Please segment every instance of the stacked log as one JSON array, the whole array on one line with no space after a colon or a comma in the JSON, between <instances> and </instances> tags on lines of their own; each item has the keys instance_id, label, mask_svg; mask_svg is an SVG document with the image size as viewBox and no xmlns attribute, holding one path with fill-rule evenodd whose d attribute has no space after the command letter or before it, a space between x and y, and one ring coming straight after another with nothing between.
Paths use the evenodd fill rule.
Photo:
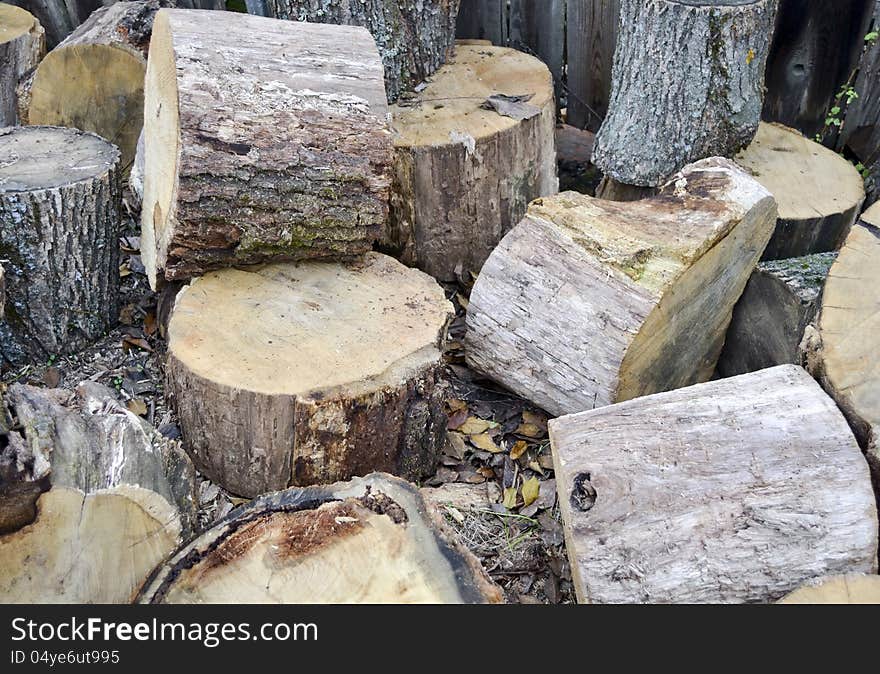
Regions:
<instances>
[{"instance_id":1,"label":"stacked log","mask_svg":"<svg viewBox=\"0 0 880 674\"><path fill-rule=\"evenodd\" d=\"M549 425L557 484L574 584L580 603L748 603L775 601L815 577L847 573L877 573L878 512L866 462L842 414L814 380L798 366L787 365L647 397L550 421Z\"/></svg>"},{"instance_id":2,"label":"stacked log","mask_svg":"<svg viewBox=\"0 0 880 674\"><path fill-rule=\"evenodd\" d=\"M35 17L28 12L12 5L0 3L0 127L11 126L19 123L17 87L19 81L36 67L45 53L45 31Z\"/></svg>"},{"instance_id":3,"label":"stacked log","mask_svg":"<svg viewBox=\"0 0 880 674\"><path fill-rule=\"evenodd\" d=\"M405 263L417 267L443 281L470 280L469 272L475 274L502 237L521 219L530 200L557 192L555 145L555 108L552 79L546 66L533 57L509 48L459 45L455 60L441 69L419 96L392 107L395 136L394 178L389 229L384 245Z\"/></svg>"},{"instance_id":4,"label":"stacked log","mask_svg":"<svg viewBox=\"0 0 880 674\"><path fill-rule=\"evenodd\" d=\"M321 262L275 264L255 269L214 271L194 281L178 294L168 327L168 386L178 413L185 444L199 470L231 492L250 497L289 486L328 483L381 469L414 480L432 474L445 439L446 421L440 377L441 356L438 346L451 309L441 288L431 278L384 255L369 253L360 261L346 264Z\"/></svg>"},{"instance_id":5,"label":"stacked log","mask_svg":"<svg viewBox=\"0 0 880 674\"><path fill-rule=\"evenodd\" d=\"M234 13L163 9L155 17L145 85L145 157L141 255L153 288L159 279L183 280L216 268L281 259L292 260L353 257L370 249L387 219L392 151L381 62L371 35L363 28L280 21Z\"/></svg>"},{"instance_id":6,"label":"stacked log","mask_svg":"<svg viewBox=\"0 0 880 674\"><path fill-rule=\"evenodd\" d=\"M115 147L95 135L72 129L32 126L0 129L0 247L5 266L7 298L4 320L0 322L0 354L5 365L35 361L45 362L50 356L75 353L105 334L118 319L119 247L120 216L119 153Z\"/></svg>"},{"instance_id":7,"label":"stacked log","mask_svg":"<svg viewBox=\"0 0 880 674\"><path fill-rule=\"evenodd\" d=\"M678 174L654 198L628 203L608 202L571 192L534 201L522 222L507 235L488 259L472 291L467 318L466 352L468 364L555 415L575 412L707 380L712 376L735 304L771 234L777 210L770 194L730 161L716 158L699 161Z\"/></svg>"},{"instance_id":8,"label":"stacked log","mask_svg":"<svg viewBox=\"0 0 880 674\"><path fill-rule=\"evenodd\" d=\"M783 598L777 603L784 604L880 604L880 576L861 574L849 574L814 580Z\"/></svg>"}]
</instances>

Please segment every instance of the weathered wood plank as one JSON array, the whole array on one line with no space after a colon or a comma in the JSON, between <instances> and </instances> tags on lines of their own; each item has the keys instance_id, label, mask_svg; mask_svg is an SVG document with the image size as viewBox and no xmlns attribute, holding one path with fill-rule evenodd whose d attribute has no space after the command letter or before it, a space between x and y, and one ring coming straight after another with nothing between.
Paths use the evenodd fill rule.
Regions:
<instances>
[{"instance_id":1,"label":"weathered wood plank","mask_svg":"<svg viewBox=\"0 0 880 674\"><path fill-rule=\"evenodd\" d=\"M568 0L567 11L567 53L568 123L579 128L586 128L594 132L598 130L607 111L611 90L612 69L618 29L619 11L619 0Z\"/></svg>"}]
</instances>

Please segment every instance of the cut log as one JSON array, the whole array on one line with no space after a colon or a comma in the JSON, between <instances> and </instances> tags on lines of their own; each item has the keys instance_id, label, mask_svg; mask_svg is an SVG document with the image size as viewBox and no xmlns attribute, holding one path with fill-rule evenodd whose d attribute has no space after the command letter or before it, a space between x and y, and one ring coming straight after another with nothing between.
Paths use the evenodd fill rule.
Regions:
<instances>
[{"instance_id":1,"label":"cut log","mask_svg":"<svg viewBox=\"0 0 880 674\"><path fill-rule=\"evenodd\" d=\"M182 549L156 570L138 600L142 603L325 603L329 604L380 603L501 603L502 593L488 578L474 556L456 542L439 517L425 504L416 487L385 474L373 474L347 483L289 490L265 496L235 511Z\"/></svg>"},{"instance_id":2,"label":"cut log","mask_svg":"<svg viewBox=\"0 0 880 674\"><path fill-rule=\"evenodd\" d=\"M736 157L736 162L748 171L773 194L778 203L779 217L774 234L764 253L763 260L784 259L837 250L843 243L861 208L865 195L863 179L851 163L836 153L806 138L796 131L778 124L762 123L753 142Z\"/></svg>"},{"instance_id":3,"label":"cut log","mask_svg":"<svg viewBox=\"0 0 880 674\"><path fill-rule=\"evenodd\" d=\"M829 273L816 330L808 330L804 345L808 367L838 404L846 416L871 464L876 482L880 488L880 362L877 355L880 350L880 287L877 282L877 270L880 266L880 207L866 213L853 228Z\"/></svg>"},{"instance_id":4,"label":"cut log","mask_svg":"<svg viewBox=\"0 0 880 674\"><path fill-rule=\"evenodd\" d=\"M0 267L0 319L3 319L4 315L5 305L5 271L1 264Z\"/></svg>"},{"instance_id":5,"label":"cut log","mask_svg":"<svg viewBox=\"0 0 880 674\"><path fill-rule=\"evenodd\" d=\"M381 62L371 35L363 28L281 21L235 13L164 9L156 15L145 85L145 162L141 254L153 289L158 277L180 281L216 268L275 260L352 257L370 249L387 220L392 152Z\"/></svg>"},{"instance_id":6,"label":"cut log","mask_svg":"<svg viewBox=\"0 0 880 674\"><path fill-rule=\"evenodd\" d=\"M410 91L441 67L452 54L459 0L422 0L418 2L400 2L396 0L265 0L266 16L303 21L360 26L368 29L374 37L384 64L386 89L389 103L396 101L401 93Z\"/></svg>"},{"instance_id":7,"label":"cut log","mask_svg":"<svg viewBox=\"0 0 880 674\"><path fill-rule=\"evenodd\" d=\"M19 475L18 486L47 477L52 488L38 496L35 518L13 531L7 530L0 538L0 600L4 603L118 603L131 601L151 571L190 535L195 521L194 470L176 471L173 485L166 473L166 463L182 461L181 452L117 401L109 389L87 381L75 393L11 385L3 402L15 413L15 427L5 435L4 459L16 466L33 467L30 475Z\"/></svg>"},{"instance_id":8,"label":"cut log","mask_svg":"<svg viewBox=\"0 0 880 674\"><path fill-rule=\"evenodd\" d=\"M717 370L721 376L728 377L751 372L782 364L801 364L800 345L806 329L818 314L824 285L830 268L836 257L836 253L821 253L816 255L760 263L750 278L745 290L735 308Z\"/></svg>"},{"instance_id":9,"label":"cut log","mask_svg":"<svg viewBox=\"0 0 880 674\"><path fill-rule=\"evenodd\" d=\"M34 360L45 362L51 355L75 353L105 334L118 318L120 199L118 149L97 136L72 129L33 126L0 129L0 249L7 278L6 316L0 324L0 362L13 364Z\"/></svg>"},{"instance_id":10,"label":"cut log","mask_svg":"<svg viewBox=\"0 0 880 674\"><path fill-rule=\"evenodd\" d=\"M814 580L791 593L777 603L781 604L880 604L880 576L872 575L849 574L848 575Z\"/></svg>"},{"instance_id":11,"label":"cut log","mask_svg":"<svg viewBox=\"0 0 880 674\"><path fill-rule=\"evenodd\" d=\"M47 55L24 88L30 88L21 117L24 123L36 125L66 126L92 132L117 145L121 151L123 173L127 174L134 158L136 144L143 124L144 82L147 55L154 16L160 7L157 0L146 2L120 2L97 10L67 38Z\"/></svg>"},{"instance_id":12,"label":"cut log","mask_svg":"<svg viewBox=\"0 0 880 674\"><path fill-rule=\"evenodd\" d=\"M387 247L405 262L447 282L477 272L494 247L524 214L531 199L558 192L555 150L555 108L552 79L546 66L533 57L505 47L458 46L454 61L441 69L419 96L393 108L395 139L394 182ZM503 96L523 96L526 100L518 102L504 100Z\"/></svg>"},{"instance_id":13,"label":"cut log","mask_svg":"<svg viewBox=\"0 0 880 674\"><path fill-rule=\"evenodd\" d=\"M572 192L534 201L523 221L506 236L488 260L471 293L467 317L466 355L468 364L555 415L576 412L709 379L714 371L733 309L771 233L776 216L775 204L768 192L727 159L711 158L689 166L652 198L629 203L607 202Z\"/></svg>"},{"instance_id":14,"label":"cut log","mask_svg":"<svg viewBox=\"0 0 880 674\"><path fill-rule=\"evenodd\" d=\"M592 161L610 178L629 185L656 186L690 162L712 156L731 157L753 140L760 119L766 59L776 16L777 0L621 0L619 32L614 60L612 91L608 112L597 135Z\"/></svg>"},{"instance_id":15,"label":"cut log","mask_svg":"<svg viewBox=\"0 0 880 674\"><path fill-rule=\"evenodd\" d=\"M876 573L879 521L867 465L840 411L809 375L796 365L785 365L754 373L707 383L550 421L549 428L569 558L579 603L747 603L775 601L813 577L845 573Z\"/></svg>"},{"instance_id":16,"label":"cut log","mask_svg":"<svg viewBox=\"0 0 880 674\"><path fill-rule=\"evenodd\" d=\"M195 280L178 295L168 328L168 377L186 446L199 470L233 493L250 497L292 485L327 483L380 469L415 480L431 474L445 439L446 418L442 411L443 387L439 385L440 355L438 346L451 309L440 286L427 276L384 255L371 253L356 263L282 263L248 271L226 269Z\"/></svg>"},{"instance_id":17,"label":"cut log","mask_svg":"<svg viewBox=\"0 0 880 674\"><path fill-rule=\"evenodd\" d=\"M13 126L19 123L17 88L20 79L36 67L45 53L45 32L35 17L25 10L8 4L0 3L0 127Z\"/></svg>"},{"instance_id":18,"label":"cut log","mask_svg":"<svg viewBox=\"0 0 880 674\"><path fill-rule=\"evenodd\" d=\"M137 209L141 209L143 200L145 159L144 152L144 135L142 129L137 140L134 159L129 176L128 182L129 190L131 197L134 201L133 206Z\"/></svg>"}]
</instances>

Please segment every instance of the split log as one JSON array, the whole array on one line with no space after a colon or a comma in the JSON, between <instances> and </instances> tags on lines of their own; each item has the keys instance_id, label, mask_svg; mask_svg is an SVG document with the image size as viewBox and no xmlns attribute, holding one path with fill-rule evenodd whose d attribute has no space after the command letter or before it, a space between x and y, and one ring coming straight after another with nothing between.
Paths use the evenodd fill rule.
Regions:
<instances>
[{"instance_id":1,"label":"split log","mask_svg":"<svg viewBox=\"0 0 880 674\"><path fill-rule=\"evenodd\" d=\"M866 463L840 411L809 375L796 365L785 365L754 373L707 383L550 421L549 428L568 552L578 601L594 603L747 603L775 601L813 577L845 573L876 573L878 536L877 509Z\"/></svg>"},{"instance_id":2,"label":"split log","mask_svg":"<svg viewBox=\"0 0 880 674\"><path fill-rule=\"evenodd\" d=\"M383 255L371 253L356 263L283 263L255 269L212 272L194 281L178 295L168 326L168 385L173 394L185 443L199 470L229 491L248 497L294 485L327 483L380 469L415 480L432 474L445 440L446 418L442 411L443 388L439 383L441 357L438 346L451 309L440 286L427 276Z\"/></svg>"},{"instance_id":3,"label":"split log","mask_svg":"<svg viewBox=\"0 0 880 674\"><path fill-rule=\"evenodd\" d=\"M402 93L411 91L443 65L452 54L459 0L422 0L418 2L400 2L396 0L265 0L265 16L311 22L360 26L369 30L375 40L384 64L388 103L394 103Z\"/></svg>"},{"instance_id":4,"label":"split log","mask_svg":"<svg viewBox=\"0 0 880 674\"><path fill-rule=\"evenodd\" d=\"M142 603L325 603L329 604L380 603L501 603L502 591L489 580L476 558L456 541L438 516L426 505L415 486L390 476L376 473L345 483L284 491L260 498L239 509L180 550L155 571L138 600Z\"/></svg>"},{"instance_id":5,"label":"split log","mask_svg":"<svg viewBox=\"0 0 880 674\"><path fill-rule=\"evenodd\" d=\"M141 209L143 200L145 158L144 153L144 135L142 129L136 144L134 160L131 167L128 182L129 190L131 197L134 201L133 206L137 209Z\"/></svg>"},{"instance_id":6,"label":"split log","mask_svg":"<svg viewBox=\"0 0 880 674\"><path fill-rule=\"evenodd\" d=\"M837 250L843 243L861 208L865 195L863 179L851 163L836 153L805 137L798 132L778 124L762 123L753 142L734 159L774 195L778 203L779 217L774 234L763 256L764 260L784 259Z\"/></svg>"},{"instance_id":7,"label":"split log","mask_svg":"<svg viewBox=\"0 0 880 674\"><path fill-rule=\"evenodd\" d=\"M524 214L529 202L537 197L558 192L555 150L555 107L552 78L546 66L533 57L509 48L459 45L455 60L441 69L418 97L392 108L395 134L394 184L391 201L391 214L386 246L405 262L447 282L478 272L491 251ZM522 96L528 100L514 102L496 98L497 110L489 102L491 96Z\"/></svg>"},{"instance_id":8,"label":"split log","mask_svg":"<svg viewBox=\"0 0 880 674\"><path fill-rule=\"evenodd\" d=\"M75 393L12 385L5 396L5 403L16 416L14 428L5 434L4 468L30 469L31 475L18 474L18 486L48 478L51 488L38 496L34 516L0 536L0 601L7 603L119 603L131 601L153 569L190 536L195 521L194 468L176 471L173 485L169 480L166 464L186 462L185 455L135 415L124 408L107 388L87 381Z\"/></svg>"},{"instance_id":9,"label":"split log","mask_svg":"<svg viewBox=\"0 0 880 674\"><path fill-rule=\"evenodd\" d=\"M119 153L115 147L95 135L72 129L33 126L0 129L0 244L7 280L6 316L0 324L0 354L4 362L16 364L33 360L45 362L52 354L73 354L104 335L118 319L119 245L120 216Z\"/></svg>"},{"instance_id":10,"label":"split log","mask_svg":"<svg viewBox=\"0 0 880 674\"><path fill-rule=\"evenodd\" d=\"M620 30L614 60L612 92L608 112L597 136L592 161L610 178L629 185L655 187L690 162L712 156L731 157L753 140L760 119L766 60L776 14L777 0L620 0ZM686 50L677 50L679 45L689 45Z\"/></svg>"},{"instance_id":11,"label":"split log","mask_svg":"<svg viewBox=\"0 0 880 674\"><path fill-rule=\"evenodd\" d=\"M629 203L607 202L572 192L534 201L523 221L506 236L487 261L471 293L467 319L466 352L468 364L555 415L570 413L707 380L712 376L733 309L771 233L776 215L775 203L769 193L727 159L711 158L689 166L652 198Z\"/></svg>"},{"instance_id":12,"label":"split log","mask_svg":"<svg viewBox=\"0 0 880 674\"><path fill-rule=\"evenodd\" d=\"M791 593L777 603L781 604L880 604L880 576L873 575L850 574L843 576L839 576L814 580Z\"/></svg>"},{"instance_id":13,"label":"split log","mask_svg":"<svg viewBox=\"0 0 880 674\"><path fill-rule=\"evenodd\" d=\"M141 254L153 289L158 277L180 281L220 267L269 261L351 257L369 250L387 221L392 143L388 126L382 67L373 39L364 28L280 21L235 13L164 9L156 15L145 84L145 162Z\"/></svg>"},{"instance_id":14,"label":"split log","mask_svg":"<svg viewBox=\"0 0 880 674\"><path fill-rule=\"evenodd\" d=\"M836 253L821 253L809 256L760 263L750 278L745 290L735 308L717 369L721 376L728 377L751 372L782 364L801 364L800 345L808 325L812 324L818 313L824 286L830 268L836 257Z\"/></svg>"},{"instance_id":15,"label":"split log","mask_svg":"<svg viewBox=\"0 0 880 674\"><path fill-rule=\"evenodd\" d=\"M20 79L35 68L45 53L45 33L39 22L28 12L12 5L0 3L0 127L13 126L19 123L17 88Z\"/></svg>"},{"instance_id":16,"label":"split log","mask_svg":"<svg viewBox=\"0 0 880 674\"><path fill-rule=\"evenodd\" d=\"M24 124L64 126L92 132L120 147L123 171L127 174L134 158L136 144L143 124L144 78L153 19L159 8L159 2L153 1L121 2L97 10L41 62L29 82L23 84L22 89L29 89L21 116Z\"/></svg>"}]
</instances>

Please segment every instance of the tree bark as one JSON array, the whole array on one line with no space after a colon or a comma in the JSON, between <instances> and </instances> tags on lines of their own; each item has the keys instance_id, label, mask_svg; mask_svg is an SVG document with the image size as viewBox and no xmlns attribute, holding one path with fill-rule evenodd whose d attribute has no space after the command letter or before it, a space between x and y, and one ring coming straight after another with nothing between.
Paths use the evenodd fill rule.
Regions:
<instances>
[{"instance_id":1,"label":"tree bark","mask_svg":"<svg viewBox=\"0 0 880 674\"><path fill-rule=\"evenodd\" d=\"M628 203L606 202L573 192L534 201L523 221L506 236L488 260L471 293L467 317L466 356L471 366L555 415L576 412L709 379L713 374L733 308L771 233L777 210L770 194L728 160L714 158L695 163L674 178L654 198Z\"/></svg>"},{"instance_id":2,"label":"tree bark","mask_svg":"<svg viewBox=\"0 0 880 674\"><path fill-rule=\"evenodd\" d=\"M371 35L361 28L278 21L228 12L209 13L168 8L156 15L145 87L145 163L141 253L152 287L158 279L183 280L216 268L275 260L352 257L369 250L387 221L392 151L380 60Z\"/></svg>"},{"instance_id":3,"label":"tree bark","mask_svg":"<svg viewBox=\"0 0 880 674\"><path fill-rule=\"evenodd\" d=\"M812 605L821 604L880 604L880 576L861 574L850 574L812 580L802 587L789 594L777 603L783 604L808 604Z\"/></svg>"},{"instance_id":4,"label":"tree bark","mask_svg":"<svg viewBox=\"0 0 880 674\"><path fill-rule=\"evenodd\" d=\"M67 391L12 385L5 396L6 414L14 410L14 425L4 433L6 464L28 468L29 474L18 474L17 486L48 478L50 488L38 497L34 518L0 537L0 562L5 570L0 580L0 596L4 603L120 603L130 601L152 569L190 535L195 521L194 469L177 471L172 484L165 465L180 462L182 451L117 402L108 388L87 381L79 386L75 395Z\"/></svg>"},{"instance_id":5,"label":"tree bark","mask_svg":"<svg viewBox=\"0 0 880 674\"><path fill-rule=\"evenodd\" d=\"M359 26L367 28L374 37L383 61L388 103L394 103L402 93L410 91L440 68L452 54L459 0L265 0L265 16L282 19Z\"/></svg>"},{"instance_id":6,"label":"tree bark","mask_svg":"<svg viewBox=\"0 0 880 674\"><path fill-rule=\"evenodd\" d=\"M451 308L439 286L427 276L383 255L369 253L363 261L349 264L314 263L272 265L252 271L229 270L207 274L179 293L168 327L168 382L187 448L200 470L229 491L248 497L289 486L326 483L382 469L414 480L432 474L445 438L446 419L442 411L441 358L438 345Z\"/></svg>"},{"instance_id":7,"label":"tree bark","mask_svg":"<svg viewBox=\"0 0 880 674\"><path fill-rule=\"evenodd\" d=\"M490 581L474 556L456 542L439 517L431 512L414 486L388 475L376 473L346 483L290 490L262 497L239 509L186 546L155 571L138 599L142 603L443 603L501 603L501 590Z\"/></svg>"},{"instance_id":8,"label":"tree bark","mask_svg":"<svg viewBox=\"0 0 880 674\"><path fill-rule=\"evenodd\" d=\"M0 323L0 347L4 364L19 364L34 360L45 362L51 355L75 353L105 334L118 320L119 236L120 219L119 150L99 137L73 129L31 126L0 129L0 255L5 261L8 297L5 319Z\"/></svg>"},{"instance_id":9,"label":"tree bark","mask_svg":"<svg viewBox=\"0 0 880 674\"><path fill-rule=\"evenodd\" d=\"M774 234L764 253L763 260L778 260L837 250L843 243L864 202L865 195L862 177L851 163L836 153L804 137L798 132L778 124L762 123L753 142L736 157L736 162L751 174L773 194L778 204L779 216Z\"/></svg>"},{"instance_id":10,"label":"tree bark","mask_svg":"<svg viewBox=\"0 0 880 674\"><path fill-rule=\"evenodd\" d=\"M832 401L799 366L785 365L738 377L711 382L550 421L549 427L557 484L574 584L579 602L606 603L749 603L775 601L814 577L843 573L876 573L878 536L877 510L867 465L844 419Z\"/></svg>"},{"instance_id":11,"label":"tree bark","mask_svg":"<svg viewBox=\"0 0 880 674\"><path fill-rule=\"evenodd\" d=\"M459 45L455 61L442 68L418 97L392 108L395 137L394 179L389 228L384 245L403 261L447 282L469 277L468 272L476 273L502 237L521 219L531 199L558 192L555 151L555 108L552 79L545 65L533 57L508 48ZM515 104L508 116L488 107L487 99L495 95L526 96L529 100Z\"/></svg>"},{"instance_id":12,"label":"tree bark","mask_svg":"<svg viewBox=\"0 0 880 674\"><path fill-rule=\"evenodd\" d=\"M620 0L621 21L614 62L612 92L608 113L597 135L592 161L607 175L620 182L640 186L657 186L688 163L710 156L731 157L753 139L760 118L766 58L775 19L777 0L719 0L711 3L698 0Z\"/></svg>"},{"instance_id":13,"label":"tree bark","mask_svg":"<svg viewBox=\"0 0 880 674\"><path fill-rule=\"evenodd\" d=\"M16 90L19 80L35 68L45 54L45 32L39 22L28 12L12 5L0 4L0 128L19 124L18 101Z\"/></svg>"},{"instance_id":14,"label":"tree bark","mask_svg":"<svg viewBox=\"0 0 880 674\"><path fill-rule=\"evenodd\" d=\"M819 310L823 289L830 268L836 257L836 253L820 253L809 256L760 263L751 276L744 292L734 310L717 370L721 376L728 377L751 372L782 364L800 364L802 355L799 348L807 326L813 322Z\"/></svg>"}]
</instances>

